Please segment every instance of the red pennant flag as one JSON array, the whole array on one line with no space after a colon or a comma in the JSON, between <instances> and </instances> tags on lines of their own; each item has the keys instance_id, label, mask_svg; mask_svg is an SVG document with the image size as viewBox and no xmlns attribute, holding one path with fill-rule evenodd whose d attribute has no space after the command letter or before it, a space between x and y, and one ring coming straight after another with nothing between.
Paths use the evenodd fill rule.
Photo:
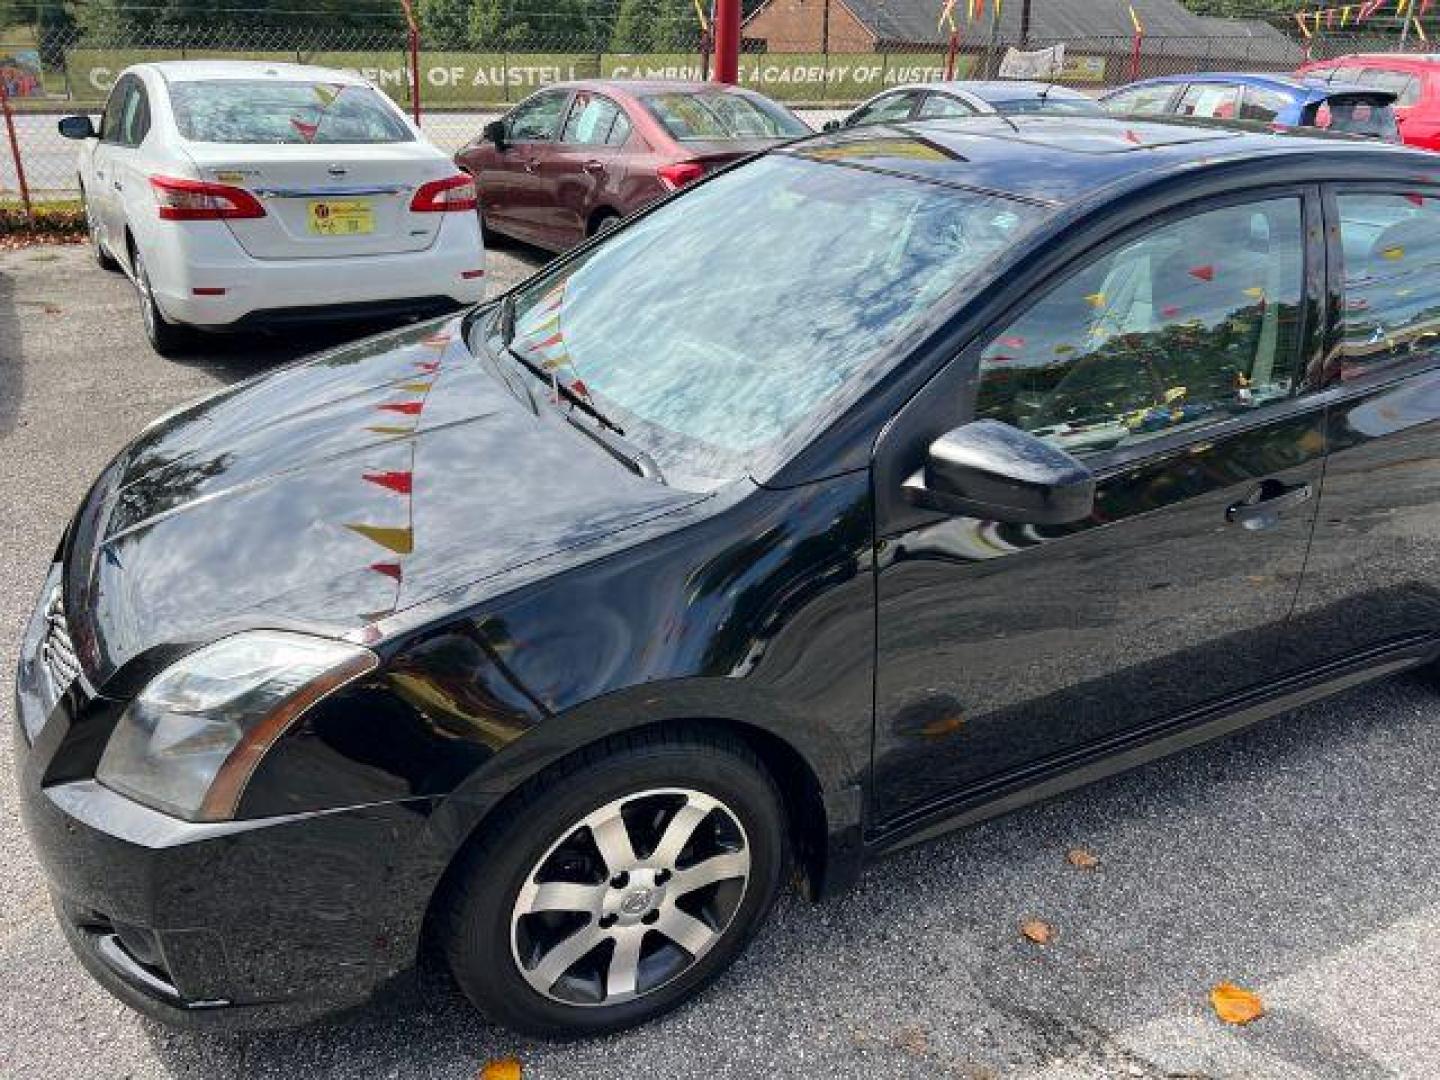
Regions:
<instances>
[{"instance_id":1,"label":"red pennant flag","mask_svg":"<svg viewBox=\"0 0 1440 1080\"><path fill-rule=\"evenodd\" d=\"M405 415L417 415L423 410L424 402L417 401L413 402L387 403L376 407L381 410L394 412Z\"/></svg>"},{"instance_id":2,"label":"red pennant flag","mask_svg":"<svg viewBox=\"0 0 1440 1080\"><path fill-rule=\"evenodd\" d=\"M432 374L438 372L442 366L440 361L426 361L422 362L416 362L416 366L423 372Z\"/></svg>"},{"instance_id":3,"label":"red pennant flag","mask_svg":"<svg viewBox=\"0 0 1440 1080\"><path fill-rule=\"evenodd\" d=\"M292 118L291 123L300 133L306 142L313 142L318 130L318 124L310 124L302 121L297 118Z\"/></svg>"},{"instance_id":4,"label":"red pennant flag","mask_svg":"<svg viewBox=\"0 0 1440 1080\"><path fill-rule=\"evenodd\" d=\"M365 480L401 494L410 494L412 490L412 473L408 471L386 471L388 472L362 474Z\"/></svg>"},{"instance_id":5,"label":"red pennant flag","mask_svg":"<svg viewBox=\"0 0 1440 1080\"><path fill-rule=\"evenodd\" d=\"M1181 309L1179 306L1172 305L1162 308L1162 316L1166 318L1172 318L1176 316L1180 313Z\"/></svg>"},{"instance_id":6,"label":"red pennant flag","mask_svg":"<svg viewBox=\"0 0 1440 1080\"><path fill-rule=\"evenodd\" d=\"M1191 276L1203 281L1210 282L1214 280L1214 266L1208 264L1191 268L1188 272Z\"/></svg>"},{"instance_id":7,"label":"red pennant flag","mask_svg":"<svg viewBox=\"0 0 1440 1080\"><path fill-rule=\"evenodd\" d=\"M1406 199L1414 205L1420 207L1424 205L1424 196L1417 193L1406 194Z\"/></svg>"},{"instance_id":8,"label":"red pennant flag","mask_svg":"<svg viewBox=\"0 0 1440 1080\"><path fill-rule=\"evenodd\" d=\"M397 562L383 562L370 565L370 569L387 576L399 583L402 581L402 566Z\"/></svg>"}]
</instances>

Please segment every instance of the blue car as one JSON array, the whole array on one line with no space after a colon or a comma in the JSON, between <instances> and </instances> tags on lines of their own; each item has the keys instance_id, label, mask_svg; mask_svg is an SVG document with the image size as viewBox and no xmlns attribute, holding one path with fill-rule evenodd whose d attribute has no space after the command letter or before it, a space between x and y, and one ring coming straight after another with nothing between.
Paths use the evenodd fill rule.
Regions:
<instances>
[{"instance_id":1,"label":"blue car","mask_svg":"<svg viewBox=\"0 0 1440 1080\"><path fill-rule=\"evenodd\" d=\"M1107 112L1149 117L1172 116L1258 122L1281 128L1311 127L1358 135L1390 142L1401 142L1393 106L1396 94L1387 90L1280 74L1232 72L1212 72L1154 78L1130 84L1102 98L1100 103Z\"/></svg>"}]
</instances>

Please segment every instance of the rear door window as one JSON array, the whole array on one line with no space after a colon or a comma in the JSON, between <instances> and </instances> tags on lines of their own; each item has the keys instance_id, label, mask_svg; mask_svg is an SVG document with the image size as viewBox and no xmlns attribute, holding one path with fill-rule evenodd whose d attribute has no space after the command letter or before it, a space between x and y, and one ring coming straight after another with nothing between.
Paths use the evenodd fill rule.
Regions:
<instances>
[{"instance_id":1,"label":"rear door window","mask_svg":"<svg viewBox=\"0 0 1440 1080\"><path fill-rule=\"evenodd\" d=\"M1289 96L1281 92L1264 88L1250 87L1245 90L1239 115L1241 119L1262 122L1272 122L1291 105L1291 100Z\"/></svg>"},{"instance_id":2,"label":"rear door window","mask_svg":"<svg viewBox=\"0 0 1440 1080\"><path fill-rule=\"evenodd\" d=\"M171 102L179 134L189 141L237 144L369 144L413 141L413 134L390 105L368 86L288 80L250 79L217 79L173 82L169 85Z\"/></svg>"},{"instance_id":3,"label":"rear door window","mask_svg":"<svg viewBox=\"0 0 1440 1080\"><path fill-rule=\"evenodd\" d=\"M1186 90L1179 103L1177 110L1178 115L1220 119L1234 119L1237 114L1241 88L1230 84L1192 84Z\"/></svg>"},{"instance_id":4,"label":"rear door window","mask_svg":"<svg viewBox=\"0 0 1440 1080\"><path fill-rule=\"evenodd\" d=\"M1440 196L1417 192L1339 194L1337 198L1344 284L1341 378L1352 379L1376 369L1416 358L1440 360Z\"/></svg>"},{"instance_id":5,"label":"rear door window","mask_svg":"<svg viewBox=\"0 0 1440 1080\"><path fill-rule=\"evenodd\" d=\"M624 114L617 103L605 96L588 92L578 92L569 112L561 138L561 142L584 145L613 145L611 134L617 122L623 119Z\"/></svg>"},{"instance_id":6,"label":"rear door window","mask_svg":"<svg viewBox=\"0 0 1440 1080\"><path fill-rule=\"evenodd\" d=\"M969 116L976 115L976 111L964 102L950 95L932 92L927 94L918 113L918 117L922 119Z\"/></svg>"},{"instance_id":7,"label":"rear door window","mask_svg":"<svg viewBox=\"0 0 1440 1080\"><path fill-rule=\"evenodd\" d=\"M1390 141L1399 141L1397 120L1392 106L1361 94L1349 95L1341 94L1310 108L1307 112L1310 116L1309 125L1320 129Z\"/></svg>"}]
</instances>

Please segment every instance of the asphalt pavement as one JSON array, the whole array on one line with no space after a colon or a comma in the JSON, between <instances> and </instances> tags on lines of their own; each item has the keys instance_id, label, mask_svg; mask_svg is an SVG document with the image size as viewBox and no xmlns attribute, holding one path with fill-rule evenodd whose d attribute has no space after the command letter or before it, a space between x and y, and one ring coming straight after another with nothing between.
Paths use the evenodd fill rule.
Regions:
<instances>
[{"instance_id":1,"label":"asphalt pavement","mask_svg":"<svg viewBox=\"0 0 1440 1080\"><path fill-rule=\"evenodd\" d=\"M11 760L10 680L18 639L61 528L94 475L149 419L185 400L334 340L221 339L187 362L162 361L147 349L129 284L92 266L84 248L39 248L0 255L0 697L0 992L0 1078L255 1077L472 1078L489 1059L518 1055L528 1078L1005 1077L1440 1077L1440 778L1440 696L1416 676L1392 679L1266 722L1239 735L899 855L872 867L854 893L817 907L788 896L745 958L703 998L652 1026L612 1039L564 1045L530 1043L484 1024L442 980L340 1019L286 1033L223 1037L173 1032L141 1019L98 989L70 957L47 907L43 880L19 825ZM1259 993L1267 1014L1244 1028L1223 1025L1208 1007L1207 990L1225 980ZM537 254L514 248L491 254L491 282L499 288L539 263ZM1048 946L1026 941L1018 927L1036 918L1055 928ZM1072 847L1093 852L1099 865L1080 870L1065 859Z\"/></svg>"}]
</instances>

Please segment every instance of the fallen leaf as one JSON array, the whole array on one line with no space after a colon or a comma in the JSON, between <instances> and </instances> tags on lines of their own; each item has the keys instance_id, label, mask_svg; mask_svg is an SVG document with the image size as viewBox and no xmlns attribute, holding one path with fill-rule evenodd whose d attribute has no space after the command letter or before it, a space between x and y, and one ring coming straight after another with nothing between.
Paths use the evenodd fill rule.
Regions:
<instances>
[{"instance_id":1,"label":"fallen leaf","mask_svg":"<svg viewBox=\"0 0 1440 1080\"><path fill-rule=\"evenodd\" d=\"M1073 866L1080 869L1095 869L1099 864L1099 858L1087 850L1080 848L1074 848L1067 852L1067 861Z\"/></svg>"},{"instance_id":2,"label":"fallen leaf","mask_svg":"<svg viewBox=\"0 0 1440 1080\"><path fill-rule=\"evenodd\" d=\"M921 1057L927 1053L929 1048L928 1039L924 1030L917 1027L907 1027L899 1030L894 1037L894 1043L898 1048L912 1056Z\"/></svg>"},{"instance_id":3,"label":"fallen leaf","mask_svg":"<svg viewBox=\"0 0 1440 1080\"><path fill-rule=\"evenodd\" d=\"M522 1080L522 1066L519 1060L514 1058L506 1058L489 1061L483 1066L477 1075L476 1080Z\"/></svg>"},{"instance_id":4,"label":"fallen leaf","mask_svg":"<svg viewBox=\"0 0 1440 1080\"><path fill-rule=\"evenodd\" d=\"M46 304L43 309L44 313L48 315L54 315L61 314L62 310L58 305L52 304Z\"/></svg>"},{"instance_id":5,"label":"fallen leaf","mask_svg":"<svg viewBox=\"0 0 1440 1080\"><path fill-rule=\"evenodd\" d=\"M1259 997L1254 993L1227 982L1222 982L1211 989L1209 996L1213 1008L1218 1017L1226 1023L1244 1025L1264 1015L1264 1007Z\"/></svg>"},{"instance_id":6,"label":"fallen leaf","mask_svg":"<svg viewBox=\"0 0 1440 1080\"><path fill-rule=\"evenodd\" d=\"M1020 929L1021 935L1033 943L1040 945L1048 945L1055 934L1054 928L1049 924L1040 920L1029 920L1021 924Z\"/></svg>"}]
</instances>

